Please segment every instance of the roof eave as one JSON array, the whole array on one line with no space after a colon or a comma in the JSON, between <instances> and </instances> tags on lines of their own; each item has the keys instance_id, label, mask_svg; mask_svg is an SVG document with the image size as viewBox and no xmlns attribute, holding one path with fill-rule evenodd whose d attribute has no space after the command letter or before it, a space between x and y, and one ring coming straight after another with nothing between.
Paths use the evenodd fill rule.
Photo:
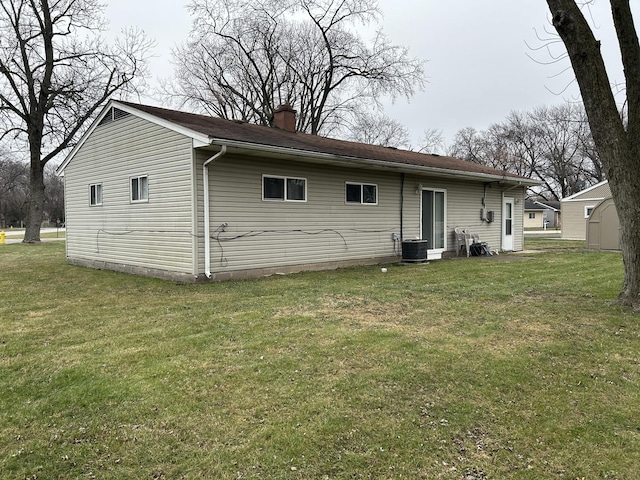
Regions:
<instances>
[{"instance_id":1,"label":"roof eave","mask_svg":"<svg viewBox=\"0 0 640 480\"><path fill-rule=\"evenodd\" d=\"M321 161L325 163L338 163L346 165L363 165L374 166L382 169L403 171L409 173L423 173L428 172L433 175L439 176L472 179L518 186L539 186L541 182L529 179L512 177L478 172L473 172L435 167L402 163L327 153L261 144L218 138L210 138L210 145L226 145L227 147L264 153L269 153L279 156L297 157L303 159Z\"/></svg>"},{"instance_id":2,"label":"roof eave","mask_svg":"<svg viewBox=\"0 0 640 480\"><path fill-rule=\"evenodd\" d=\"M598 183L578 192L571 195L565 198L561 199L561 202L579 200L577 197L581 196L609 182L607 181L609 180L605 180ZM590 199L584 199L587 200L592 200Z\"/></svg>"}]
</instances>

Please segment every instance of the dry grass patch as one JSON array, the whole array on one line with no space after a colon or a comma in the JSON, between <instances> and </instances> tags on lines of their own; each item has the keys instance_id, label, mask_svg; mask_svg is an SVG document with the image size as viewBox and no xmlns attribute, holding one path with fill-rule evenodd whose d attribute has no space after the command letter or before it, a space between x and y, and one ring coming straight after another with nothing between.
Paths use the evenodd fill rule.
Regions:
<instances>
[{"instance_id":1,"label":"dry grass patch","mask_svg":"<svg viewBox=\"0 0 640 480\"><path fill-rule=\"evenodd\" d=\"M358 325L364 328L381 328L393 330L407 330L406 320L414 314L412 302L408 301L389 303L371 299L364 296L353 296L342 294L334 294L326 295L321 298L318 306L304 305L291 306L283 309L278 309L275 313L275 318L282 319L301 316L318 320L336 320L353 326Z\"/></svg>"},{"instance_id":2,"label":"dry grass patch","mask_svg":"<svg viewBox=\"0 0 640 480\"><path fill-rule=\"evenodd\" d=\"M374 266L219 284L183 285L65 265L62 245L45 244L35 247L16 245L0 251L6 274L0 278L0 288L11 293L0 308L0 478L331 478L525 479L635 478L640 440L637 407L640 390L640 329L635 315L607 305L621 284L622 266L619 256L581 251L549 251L520 262L469 259L436 262L414 268L389 265L386 275Z\"/></svg>"}]
</instances>

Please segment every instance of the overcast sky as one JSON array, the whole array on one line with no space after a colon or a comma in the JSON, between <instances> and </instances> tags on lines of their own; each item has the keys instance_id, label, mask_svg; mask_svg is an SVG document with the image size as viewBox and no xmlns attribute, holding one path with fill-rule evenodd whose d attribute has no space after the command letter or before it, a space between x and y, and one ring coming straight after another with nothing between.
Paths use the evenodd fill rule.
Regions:
<instances>
[{"instance_id":1,"label":"overcast sky","mask_svg":"<svg viewBox=\"0 0 640 480\"><path fill-rule=\"evenodd\" d=\"M425 129L437 129L442 131L448 143L461 128L472 127L481 130L503 120L512 110L527 111L539 106L556 104L579 98L577 90L568 60L547 64L553 59L546 49L536 50L547 43L539 38L549 38L545 31L552 32L546 0L379 0L383 12L382 29L393 43L409 46L411 55L427 60L426 71L429 83L409 101L400 98L393 104L386 102L385 114L399 121L410 130L413 145L417 147ZM170 53L173 46L187 39L191 21L185 6L187 0L107 0L106 14L112 30L116 32L127 26L136 26L156 40L155 57L150 65L152 80L171 76ZM623 81L611 20L609 1L596 0L591 13L596 36L600 38L612 81ZM551 53L556 56L562 53L561 47L556 47ZM142 98L143 103L159 103L151 98Z\"/></svg>"}]
</instances>

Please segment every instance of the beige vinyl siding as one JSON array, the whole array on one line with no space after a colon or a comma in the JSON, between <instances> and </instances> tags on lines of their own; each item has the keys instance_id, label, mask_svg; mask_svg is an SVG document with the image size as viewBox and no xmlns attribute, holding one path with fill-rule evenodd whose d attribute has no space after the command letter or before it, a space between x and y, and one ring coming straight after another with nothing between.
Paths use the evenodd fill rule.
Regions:
<instances>
[{"instance_id":1,"label":"beige vinyl siding","mask_svg":"<svg viewBox=\"0 0 640 480\"><path fill-rule=\"evenodd\" d=\"M484 183L480 182L451 180L426 177L407 176L405 184L404 233L406 239L417 238L420 234L420 208L421 196L415 192L420 183L424 189L435 189L446 190L447 211L446 216L447 233L446 238L446 249L451 252L455 252L456 246L454 228L459 227L466 228L474 234L478 234L482 242L486 242L492 250L500 250L502 245L502 202L503 196L512 197L515 201L513 229L514 235L514 250L518 251L523 249L523 188L512 189L506 192L498 186L487 187L486 192L485 206L488 211L494 211L494 221L490 223L481 221L482 200L484 193Z\"/></svg>"},{"instance_id":2,"label":"beige vinyl siding","mask_svg":"<svg viewBox=\"0 0 640 480\"><path fill-rule=\"evenodd\" d=\"M524 212L524 228L544 228L544 210L528 210ZM529 214L534 214L536 218L529 218Z\"/></svg>"},{"instance_id":3,"label":"beige vinyl siding","mask_svg":"<svg viewBox=\"0 0 640 480\"><path fill-rule=\"evenodd\" d=\"M192 184L192 158L191 139L131 115L95 129L65 169L65 194L67 230L67 254L68 258L92 262L102 262L185 273L193 273ZM130 203L130 177L148 176L148 202ZM89 184L102 183L103 206L89 206Z\"/></svg>"},{"instance_id":4,"label":"beige vinyl siding","mask_svg":"<svg viewBox=\"0 0 640 480\"><path fill-rule=\"evenodd\" d=\"M611 192L610 187L608 181L590 190L586 189L587 191L572 196L571 200L585 200L597 198L606 198L611 196Z\"/></svg>"},{"instance_id":5,"label":"beige vinyl siding","mask_svg":"<svg viewBox=\"0 0 640 480\"><path fill-rule=\"evenodd\" d=\"M577 194L567 199L562 200L561 204L562 218L562 238L567 239L586 240L587 219L585 217L585 207L594 207L602 201L612 195L608 182L582 193Z\"/></svg>"},{"instance_id":6,"label":"beige vinyl siding","mask_svg":"<svg viewBox=\"0 0 640 480\"><path fill-rule=\"evenodd\" d=\"M397 172L365 170L246 157L227 154L210 166L211 222L211 269L214 274L227 272L387 257L399 252L399 245L394 245L392 233L400 233L401 174ZM447 180L407 175L405 181L403 226L405 240L420 237L421 222L420 213L421 195L416 193L419 184L428 189L446 190L447 212L447 250L455 252L454 227L459 226L468 228L495 250L501 249L503 189L495 186L486 190L486 209L494 211L494 223L480 221L484 186L482 182ZM262 201L262 179L263 175L305 178L307 182L307 202ZM345 203L345 186L347 182L376 184L378 188L378 205L353 205ZM514 250L523 250L523 188L509 190L506 195L516 200L514 212ZM197 172L199 192L203 191L201 165L212 152L198 152ZM204 255L199 259L199 272L204 271ZM203 236L198 236L199 250L204 251ZM199 219L203 215L203 206L198 202ZM198 230L202 231L204 221L198 220Z\"/></svg>"},{"instance_id":7,"label":"beige vinyl siding","mask_svg":"<svg viewBox=\"0 0 640 480\"><path fill-rule=\"evenodd\" d=\"M594 207L602 201L602 199L592 198L587 200L564 202L562 204L562 239L586 240L587 219L585 217L585 207Z\"/></svg>"},{"instance_id":8,"label":"beige vinyl siding","mask_svg":"<svg viewBox=\"0 0 640 480\"><path fill-rule=\"evenodd\" d=\"M620 250L620 224L615 205L612 198L608 198L601 202L594 208L593 212L587 221L586 232L586 247L589 249L602 250Z\"/></svg>"},{"instance_id":9,"label":"beige vinyl siding","mask_svg":"<svg viewBox=\"0 0 640 480\"><path fill-rule=\"evenodd\" d=\"M283 161L226 155L217 161L210 170L211 192L211 228L215 238L217 229L224 223L228 224L225 231L211 241L211 265L213 273L265 268L358 260L392 256L394 252L392 233L399 233L400 188L400 173L376 172ZM263 175L305 178L307 182L307 202L262 201L262 179ZM353 205L345 203L345 182L369 183L378 185L378 205Z\"/></svg>"}]
</instances>

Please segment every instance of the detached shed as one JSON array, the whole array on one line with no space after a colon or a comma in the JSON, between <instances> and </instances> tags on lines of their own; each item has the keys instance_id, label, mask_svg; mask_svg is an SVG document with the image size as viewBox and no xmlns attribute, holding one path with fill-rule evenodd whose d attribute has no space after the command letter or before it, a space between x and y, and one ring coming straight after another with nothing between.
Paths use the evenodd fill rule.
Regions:
<instances>
[{"instance_id":1,"label":"detached shed","mask_svg":"<svg viewBox=\"0 0 640 480\"><path fill-rule=\"evenodd\" d=\"M588 249L597 250L620 250L620 226L616 208L612 198L609 197L595 206L587 220L586 239L586 244Z\"/></svg>"},{"instance_id":2,"label":"detached shed","mask_svg":"<svg viewBox=\"0 0 640 480\"><path fill-rule=\"evenodd\" d=\"M577 193L561 200L562 234L562 239L585 240L585 236L587 220L595 207L600 202L611 197L611 192L608 181L603 181Z\"/></svg>"}]
</instances>

